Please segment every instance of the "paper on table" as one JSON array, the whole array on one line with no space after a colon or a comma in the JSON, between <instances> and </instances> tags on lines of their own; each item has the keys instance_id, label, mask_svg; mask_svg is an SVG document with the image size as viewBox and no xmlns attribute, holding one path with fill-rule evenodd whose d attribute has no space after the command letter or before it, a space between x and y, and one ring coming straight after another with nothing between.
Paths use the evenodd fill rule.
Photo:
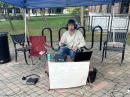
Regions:
<instances>
[{"instance_id":1,"label":"paper on table","mask_svg":"<svg viewBox=\"0 0 130 97\"><path fill-rule=\"evenodd\" d=\"M89 66L90 62L48 62L49 68L49 75L50 85L50 89L63 88L77 87L78 86L85 85L87 80L89 70Z\"/></svg>"}]
</instances>

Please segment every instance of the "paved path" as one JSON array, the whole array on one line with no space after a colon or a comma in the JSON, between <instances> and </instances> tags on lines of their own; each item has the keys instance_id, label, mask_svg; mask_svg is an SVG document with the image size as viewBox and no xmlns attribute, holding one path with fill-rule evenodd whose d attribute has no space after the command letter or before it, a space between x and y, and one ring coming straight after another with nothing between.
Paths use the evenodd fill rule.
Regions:
<instances>
[{"instance_id":1,"label":"paved path","mask_svg":"<svg viewBox=\"0 0 130 97\"><path fill-rule=\"evenodd\" d=\"M0 97L130 97L130 94L127 93L127 91L130 87L130 46L128 46L126 47L126 51L124 63L120 66L121 54L113 52L108 53L107 59L106 60L105 58L103 63L99 62L101 61L101 51L98 50L98 46L96 45L95 45L93 50L94 50L91 60L91 65L92 65L97 68L98 71L96 81L92 84L88 84L88 83L84 86L79 87L75 88L65 89L52 90L48 91L49 87L49 80L47 76L44 72L44 62L40 61L37 59L36 58L34 63L37 65L26 65L23 59L23 55L21 54L19 54L18 60L20 60L16 63L14 60L14 52L12 46L11 47L11 55L12 61L6 64L0 64ZM24 82L21 78L24 76L28 75L30 74L37 74L41 77L40 78L39 82L35 85L26 85L25 80Z\"/></svg>"}]
</instances>

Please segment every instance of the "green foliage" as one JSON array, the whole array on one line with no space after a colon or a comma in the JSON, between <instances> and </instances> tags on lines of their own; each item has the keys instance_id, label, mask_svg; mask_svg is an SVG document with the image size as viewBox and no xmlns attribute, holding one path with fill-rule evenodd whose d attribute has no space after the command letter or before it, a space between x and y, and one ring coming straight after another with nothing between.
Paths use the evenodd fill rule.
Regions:
<instances>
[{"instance_id":1,"label":"green foliage","mask_svg":"<svg viewBox=\"0 0 130 97\"><path fill-rule=\"evenodd\" d=\"M52 29L54 37L54 40L57 40L58 31L61 27L65 26L68 20L69 19L73 17L71 16L67 17L59 16L50 16L48 17L47 15L47 21L44 20L43 17L32 17L32 19L28 21L27 22L29 30L29 34L32 35L41 35L41 32L44 27L50 27ZM10 34L14 34L23 33L24 31L24 20L12 20L12 21L15 31L12 32L9 22L10 21L0 22L0 32L9 32Z\"/></svg>"},{"instance_id":2,"label":"green foliage","mask_svg":"<svg viewBox=\"0 0 130 97\"><path fill-rule=\"evenodd\" d=\"M71 14L76 15L74 14L79 14L80 12L80 8L76 8L72 10Z\"/></svg>"},{"instance_id":3,"label":"green foliage","mask_svg":"<svg viewBox=\"0 0 130 97\"><path fill-rule=\"evenodd\" d=\"M4 3L2 2L0 2L0 7L3 7L4 5Z\"/></svg>"},{"instance_id":4,"label":"green foliage","mask_svg":"<svg viewBox=\"0 0 130 97\"><path fill-rule=\"evenodd\" d=\"M80 12L80 7L72 7L74 8L68 7L70 8L67 8L68 13L73 15L81 13Z\"/></svg>"},{"instance_id":5,"label":"green foliage","mask_svg":"<svg viewBox=\"0 0 130 97\"><path fill-rule=\"evenodd\" d=\"M78 14L80 14L80 7L68 7L67 9L68 13L73 15ZM88 7L84 7L84 12L87 13L86 10Z\"/></svg>"}]
</instances>

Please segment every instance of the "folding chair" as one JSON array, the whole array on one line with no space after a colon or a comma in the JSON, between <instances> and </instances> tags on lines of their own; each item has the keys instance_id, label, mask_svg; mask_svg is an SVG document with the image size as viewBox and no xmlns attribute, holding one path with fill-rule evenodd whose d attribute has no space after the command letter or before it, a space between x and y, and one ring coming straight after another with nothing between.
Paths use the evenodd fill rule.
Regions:
<instances>
[{"instance_id":1,"label":"folding chair","mask_svg":"<svg viewBox=\"0 0 130 97\"><path fill-rule=\"evenodd\" d=\"M107 37L107 39L104 43L102 55L102 62L104 58L104 55L106 59L106 57L107 51L111 51L122 52L121 65L124 59L125 49L126 45L127 35L129 33L125 32L115 32L115 40L113 43L113 32L108 32Z\"/></svg>"},{"instance_id":2,"label":"folding chair","mask_svg":"<svg viewBox=\"0 0 130 97\"><path fill-rule=\"evenodd\" d=\"M10 35L12 39L14 45L15 53L15 60L17 63L17 58L18 52L23 52L26 64L27 63L28 64L26 56L26 52L29 51L30 47L29 46L25 46L25 34L19 34L15 35Z\"/></svg>"},{"instance_id":3,"label":"folding chair","mask_svg":"<svg viewBox=\"0 0 130 97\"><path fill-rule=\"evenodd\" d=\"M47 54L47 50L45 46L46 46L46 36L30 36L29 39L29 45L31 45L30 54L29 56L31 59L33 65L33 59L31 58L35 57L39 57L39 58L44 55L46 56Z\"/></svg>"}]
</instances>

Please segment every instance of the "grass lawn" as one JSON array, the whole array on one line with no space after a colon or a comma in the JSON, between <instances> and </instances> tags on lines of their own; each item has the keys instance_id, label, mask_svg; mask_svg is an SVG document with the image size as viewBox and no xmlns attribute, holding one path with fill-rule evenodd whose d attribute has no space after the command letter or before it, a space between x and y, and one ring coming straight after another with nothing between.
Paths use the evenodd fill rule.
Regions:
<instances>
[{"instance_id":1,"label":"grass lawn","mask_svg":"<svg viewBox=\"0 0 130 97\"><path fill-rule=\"evenodd\" d=\"M28 20L28 28L29 28L28 30L30 35L41 35L41 32L44 27L50 27L52 29L53 33L53 40L56 41L58 40L58 32L61 27L65 26L68 20L69 19L73 17L71 16L65 16L61 15L63 16L57 15L59 16L49 16L45 19L41 17L32 17L31 20ZM9 34L14 34L23 33L24 31L24 21L22 20L13 20L12 22L15 30L13 32L11 29L10 25L8 21L2 22L0 22L0 32L9 32ZM86 41L91 41L91 34L89 33L85 33L87 34L86 37ZM95 41L99 41L100 37L99 39L99 35L100 34L96 33L94 39L95 37ZM128 39L128 43L130 46L130 35L129 33ZM104 34L103 40L105 40L106 36L106 34ZM47 31L46 30L46 34L49 38L48 34L49 35ZM9 39L10 41L10 38Z\"/></svg>"},{"instance_id":2,"label":"grass lawn","mask_svg":"<svg viewBox=\"0 0 130 97\"><path fill-rule=\"evenodd\" d=\"M70 17L57 17L59 16L53 18L53 17L48 18L46 21L41 17L36 17L30 18L32 19L27 22L28 23L29 33L35 35L39 35L41 32L42 28L46 27L50 27L56 29L57 29L65 25L67 21ZM15 29L16 30L12 32L11 29L10 25L8 21L2 22L0 24L0 28L1 32L4 31L10 32L11 34L20 33L24 32L24 21L22 20L12 20L13 25Z\"/></svg>"},{"instance_id":3,"label":"grass lawn","mask_svg":"<svg viewBox=\"0 0 130 97\"><path fill-rule=\"evenodd\" d=\"M72 17L54 16L55 17L50 16L50 17L46 19L46 20L41 17L32 17L31 20L28 20L28 28L29 28L28 30L30 35L41 35L41 32L44 27L49 27L51 28L53 32L54 40L57 40L58 31L61 27L65 26L66 22ZM0 22L0 32L9 32L9 34L14 34L23 33L24 31L24 21L22 20L12 20L13 25L15 30L13 31L12 32L11 27L8 21L2 22ZM45 33L48 37L48 33L46 32Z\"/></svg>"}]
</instances>

